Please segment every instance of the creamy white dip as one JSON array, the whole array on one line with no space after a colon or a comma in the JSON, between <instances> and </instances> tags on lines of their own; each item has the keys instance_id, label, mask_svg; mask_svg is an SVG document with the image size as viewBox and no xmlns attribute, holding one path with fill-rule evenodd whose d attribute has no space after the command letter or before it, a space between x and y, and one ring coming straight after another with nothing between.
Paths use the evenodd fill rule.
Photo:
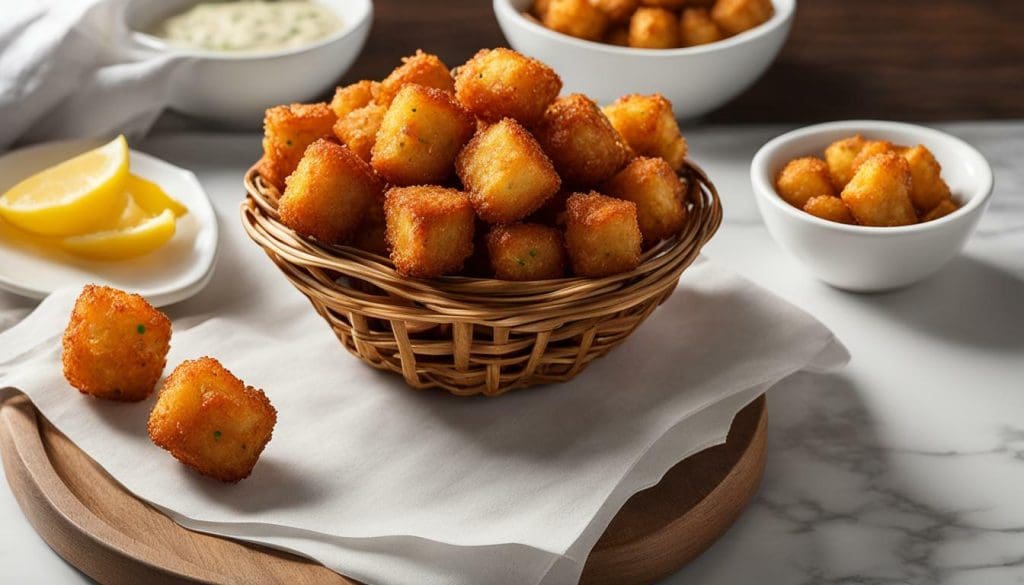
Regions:
<instances>
[{"instance_id":1,"label":"creamy white dip","mask_svg":"<svg viewBox=\"0 0 1024 585\"><path fill-rule=\"evenodd\" d=\"M275 1L241 0L243 1L207 2L197 4L185 12L169 17L156 27L153 34L173 45L212 51L237 52L261 52L293 48L311 44L341 29L342 22L336 12L324 5L304 0L279 0Z\"/></svg>"}]
</instances>

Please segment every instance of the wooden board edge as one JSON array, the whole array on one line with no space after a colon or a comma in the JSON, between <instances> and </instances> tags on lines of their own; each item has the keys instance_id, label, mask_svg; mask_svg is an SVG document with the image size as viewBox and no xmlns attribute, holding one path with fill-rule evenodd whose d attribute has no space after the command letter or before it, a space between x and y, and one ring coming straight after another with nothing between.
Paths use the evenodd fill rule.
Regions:
<instances>
[{"instance_id":1,"label":"wooden board edge","mask_svg":"<svg viewBox=\"0 0 1024 585\"><path fill-rule=\"evenodd\" d=\"M726 476L687 513L640 540L593 551L584 570L583 580L589 585L616 585L620 583L651 583L676 573L708 549L728 531L746 508L757 492L764 474L767 449L767 429L768 419L765 395L761 395L745 408L755 406L759 411L756 425L742 453ZM690 537L698 527L705 532L705 538L695 540ZM739 498L725 497L727 493L739 494Z\"/></svg>"},{"instance_id":2,"label":"wooden board edge","mask_svg":"<svg viewBox=\"0 0 1024 585\"><path fill-rule=\"evenodd\" d=\"M91 577L103 583L156 583L219 582L225 577L172 554L165 553L123 534L96 515L77 498L50 464L50 456L41 435L45 423L27 397L19 394L0 401L0 448L8 481L22 510L38 533L56 553ZM763 395L750 405L759 409L756 426L729 472L686 514L639 540L593 551L584 572L584 581L589 585L650 582L676 572L718 540L736 520L756 492L763 474L767 423L765 401ZM707 535L693 540L692 533L697 527ZM721 497L732 491L740 496Z\"/></svg>"},{"instance_id":3,"label":"wooden board edge","mask_svg":"<svg viewBox=\"0 0 1024 585\"><path fill-rule=\"evenodd\" d=\"M3 458L5 475L16 500L30 523L41 537L58 555L90 577L102 583L117 584L179 584L183 582L216 583L216 575L198 566L183 561L135 540L127 538L97 517L71 493L52 467L46 464L48 457L39 434L39 422L35 409L24 395L14 395L3 401L0 410L0 452ZM164 566L183 566L184 572L171 572L160 566L140 561L141 557L165 561ZM14 436L33 438L26 441L15 441ZM89 542L92 546L80 546L81 541Z\"/></svg>"}]
</instances>

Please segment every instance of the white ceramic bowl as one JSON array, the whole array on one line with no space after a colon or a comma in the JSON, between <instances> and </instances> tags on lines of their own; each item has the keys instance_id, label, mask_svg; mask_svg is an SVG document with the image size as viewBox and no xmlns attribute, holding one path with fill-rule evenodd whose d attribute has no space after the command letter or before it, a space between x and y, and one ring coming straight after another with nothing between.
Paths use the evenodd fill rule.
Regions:
<instances>
[{"instance_id":1,"label":"white ceramic bowl","mask_svg":"<svg viewBox=\"0 0 1024 585\"><path fill-rule=\"evenodd\" d=\"M875 292L903 287L929 276L959 253L987 206L993 189L993 176L989 164L977 150L962 140L934 129L903 123L861 120L820 124L793 131L771 140L758 151L751 164L751 180L757 203L769 231L775 240L821 280L838 288L859 292ZM889 227L869 227L843 224L820 219L790 205L780 198L774 188L774 178L789 160L809 155L820 156L831 142L859 133L870 139L884 139L898 144L927 146L942 166L942 175L961 207L953 213L937 220L909 226Z\"/></svg>"},{"instance_id":2,"label":"white ceramic bowl","mask_svg":"<svg viewBox=\"0 0 1024 585\"><path fill-rule=\"evenodd\" d=\"M543 61L556 70L563 80L565 92L582 92L603 105L627 93L661 93L673 103L675 115L680 118L693 118L704 114L726 103L756 81L772 62L788 36L797 0L773 0L775 14L768 22L722 41L701 46L675 49L637 49L582 40L549 29L523 14L532 5L532 0L493 0L493 7L500 27L510 45L518 51Z\"/></svg>"},{"instance_id":3,"label":"white ceramic bowl","mask_svg":"<svg viewBox=\"0 0 1024 585\"><path fill-rule=\"evenodd\" d=\"M333 87L361 52L373 19L373 6L371 0L317 0L337 12L342 21L342 28L326 38L306 46L271 52L238 53L216 52L174 47L146 32L167 17L185 10L199 0L131 0L126 6L124 23L132 49L142 55L166 53L184 57L181 64L174 72L169 105L177 111L238 126L259 127L265 108L280 104L313 100Z\"/></svg>"}]
</instances>

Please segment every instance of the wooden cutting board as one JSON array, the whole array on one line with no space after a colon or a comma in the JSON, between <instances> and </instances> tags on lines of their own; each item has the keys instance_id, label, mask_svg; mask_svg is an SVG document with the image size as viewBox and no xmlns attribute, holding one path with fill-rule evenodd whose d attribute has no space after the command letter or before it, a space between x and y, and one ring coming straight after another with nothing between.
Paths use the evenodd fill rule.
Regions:
<instances>
[{"instance_id":1,"label":"wooden cutting board","mask_svg":"<svg viewBox=\"0 0 1024 585\"><path fill-rule=\"evenodd\" d=\"M43 539L64 559L101 583L121 584L242 583L338 584L355 585L353 581L309 560L272 549L190 531L178 525L158 511L130 494L40 415L25 397L17 394L0 404L0 450L7 479L24 513ZM649 583L676 571L704 551L730 527L755 494L764 470L767 418L763 395L736 416L725 444L705 450L675 465L656 486L635 494L617 514L587 560L581 582L590 585L623 585Z\"/></svg>"}]
</instances>

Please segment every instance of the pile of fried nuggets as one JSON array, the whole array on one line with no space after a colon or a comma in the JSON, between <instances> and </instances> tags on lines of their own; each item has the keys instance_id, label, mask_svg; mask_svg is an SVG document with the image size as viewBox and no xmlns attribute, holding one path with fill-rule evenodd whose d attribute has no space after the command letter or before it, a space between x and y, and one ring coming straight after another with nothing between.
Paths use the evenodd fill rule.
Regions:
<instances>
[{"instance_id":1,"label":"pile of fried nuggets","mask_svg":"<svg viewBox=\"0 0 1024 585\"><path fill-rule=\"evenodd\" d=\"M615 45L649 49L665 49L696 46L716 42L751 29L769 20L775 12L771 0L534 0L531 12L543 25L558 32L582 39Z\"/></svg>"},{"instance_id":2,"label":"pile of fried nuggets","mask_svg":"<svg viewBox=\"0 0 1024 585\"><path fill-rule=\"evenodd\" d=\"M284 192L279 199L279 220L298 233L326 245L348 245L391 258L399 275L428 278L454 274L526 281L561 278L567 275L602 277L630 271L639 266L642 249L679 233L686 221L685 183L677 175L688 151L667 99L659 95L626 95L603 109L581 93L559 97L562 81L549 66L506 48L482 50L452 73L437 56L417 51L382 81L362 81L338 89L331 103L281 105L266 111L264 154L257 168L263 180Z\"/></svg>"},{"instance_id":3,"label":"pile of fried nuggets","mask_svg":"<svg viewBox=\"0 0 1024 585\"><path fill-rule=\"evenodd\" d=\"M276 411L262 391L245 385L214 358L202 357L179 364L164 383L148 422L149 435L154 443L170 452L175 458L201 473L226 482L236 482L248 476L271 437L276 421ZM65 379L81 392L98 398L126 402L141 402L152 393L163 372L170 346L171 323L167 316L150 305L143 297L109 287L87 285L78 297L64 334L62 358Z\"/></svg>"},{"instance_id":4,"label":"pile of fried nuggets","mask_svg":"<svg viewBox=\"0 0 1024 585\"><path fill-rule=\"evenodd\" d=\"M267 111L264 155L257 167L263 180L283 191L279 204L280 220L300 234L328 245L346 244L391 258L401 275L426 278L457 273L473 255L475 273L513 281L565 277L568 265L576 275L597 277L629 271L639 265L641 250L681 231L687 215L684 184L676 172L684 163L687 148L667 100L660 96L628 95L603 109L581 94L558 97L562 81L548 66L507 49L483 50L453 74L436 56L417 52L381 82L364 81L339 89L331 103L282 105ZM149 437L181 462L210 477L231 483L248 477L272 434L278 415L263 391L246 385L213 357L181 362L165 380L148 420ZM140 296L104 286L87 285L77 299L63 338L63 370L69 384L84 394L113 401L138 402L150 396L162 376L170 346L171 321Z\"/></svg>"},{"instance_id":5,"label":"pile of fried nuggets","mask_svg":"<svg viewBox=\"0 0 1024 585\"><path fill-rule=\"evenodd\" d=\"M859 134L833 142L824 151L825 159L810 156L791 160L777 175L775 183L777 194L791 205L820 218L835 222L876 227L893 227L931 221L946 216L959 208L941 174L941 167L931 151L923 145L909 146L899 145L883 140L868 140Z\"/></svg>"}]
</instances>

